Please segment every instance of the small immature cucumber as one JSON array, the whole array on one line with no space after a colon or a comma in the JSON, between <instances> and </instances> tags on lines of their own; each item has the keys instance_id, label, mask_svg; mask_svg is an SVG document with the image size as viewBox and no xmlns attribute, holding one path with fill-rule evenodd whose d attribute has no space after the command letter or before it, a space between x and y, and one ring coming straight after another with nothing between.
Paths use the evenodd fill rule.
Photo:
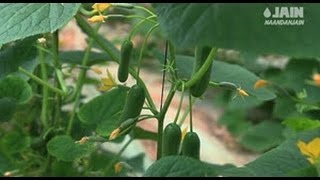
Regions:
<instances>
[{"instance_id":1,"label":"small immature cucumber","mask_svg":"<svg viewBox=\"0 0 320 180\"><path fill-rule=\"evenodd\" d=\"M130 40L126 39L122 44L121 49L121 56L119 65L118 70L118 80L121 82L125 82L127 80L129 72L129 68L131 56L133 48L133 44Z\"/></svg>"},{"instance_id":2,"label":"small immature cucumber","mask_svg":"<svg viewBox=\"0 0 320 180\"><path fill-rule=\"evenodd\" d=\"M121 116L120 117L120 123L121 123L131 118L135 118L140 115L141 112L144 104L145 98L145 93L143 88L136 84L137 85L132 86L129 91L127 96L123 112Z\"/></svg>"},{"instance_id":3,"label":"small immature cucumber","mask_svg":"<svg viewBox=\"0 0 320 180\"><path fill-rule=\"evenodd\" d=\"M125 130L126 129L135 123L137 120L136 118L130 118L121 123L119 127L121 130Z\"/></svg>"},{"instance_id":4,"label":"small immature cucumber","mask_svg":"<svg viewBox=\"0 0 320 180\"><path fill-rule=\"evenodd\" d=\"M220 87L232 90L237 90L238 87L233 83L229 82L221 82L217 84L220 86L218 87Z\"/></svg>"},{"instance_id":5,"label":"small immature cucumber","mask_svg":"<svg viewBox=\"0 0 320 180\"><path fill-rule=\"evenodd\" d=\"M188 132L185 136L182 145L182 155L190 157L197 159L201 158L200 157L200 140L197 134L198 133L192 132Z\"/></svg>"},{"instance_id":6,"label":"small immature cucumber","mask_svg":"<svg viewBox=\"0 0 320 180\"><path fill-rule=\"evenodd\" d=\"M200 97L206 90L208 86L209 85L211 72L212 64L210 66L201 79L201 80L192 86L190 90L192 95L195 97ZM193 74L195 74L202 66L205 62L212 48L208 46L201 47L197 46L195 50L195 59L194 63Z\"/></svg>"},{"instance_id":7,"label":"small immature cucumber","mask_svg":"<svg viewBox=\"0 0 320 180\"><path fill-rule=\"evenodd\" d=\"M165 128L163 134L162 154L162 158L163 157L171 155L178 155L180 146L181 136L181 131L180 126L174 123L169 123Z\"/></svg>"}]
</instances>

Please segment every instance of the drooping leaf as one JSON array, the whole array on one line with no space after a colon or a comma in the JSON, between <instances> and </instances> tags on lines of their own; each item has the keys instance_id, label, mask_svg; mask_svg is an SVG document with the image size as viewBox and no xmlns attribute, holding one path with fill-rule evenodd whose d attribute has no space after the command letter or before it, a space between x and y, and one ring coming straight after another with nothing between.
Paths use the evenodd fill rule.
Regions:
<instances>
[{"instance_id":1,"label":"drooping leaf","mask_svg":"<svg viewBox=\"0 0 320 180\"><path fill-rule=\"evenodd\" d=\"M5 49L1 51L0 52L0 79L4 78L6 76L10 73L13 73L18 71L18 67L20 66L29 71L32 72L38 63L37 59L36 58L37 54L37 50L35 46L34 47L37 37L38 36L32 36L34 37L27 38L23 40L19 41ZM26 76L24 76L27 80Z\"/></svg>"},{"instance_id":2,"label":"drooping leaf","mask_svg":"<svg viewBox=\"0 0 320 180\"><path fill-rule=\"evenodd\" d=\"M197 45L209 45L229 49L233 49L260 54L280 54L298 57L315 57L319 56L318 45L319 37L315 36L317 33L317 28L320 24L318 20L319 12L319 5L314 4L272 3L240 4L236 3L212 3L208 4L204 3L161 3L154 4L162 32L178 46L184 48L194 47ZM303 8L303 17L293 18L289 17L277 18L263 15L267 9L271 11L271 15L275 14L275 7L285 8L281 11L289 12L290 8ZM300 20L304 21L304 25L265 25L265 20Z\"/></svg>"},{"instance_id":3,"label":"drooping leaf","mask_svg":"<svg viewBox=\"0 0 320 180\"><path fill-rule=\"evenodd\" d=\"M264 154L260 157L253 161L245 165L246 169L255 176L262 177L260 176L267 177L279 177L287 176L294 172L308 167L309 163L304 155L303 156L297 146L297 141L301 140L305 142L308 142L316 137L320 137L320 133L319 129L314 129L316 130L302 132L297 134L293 137L287 140L276 148ZM229 172L233 169L228 169ZM239 171L235 168L234 170Z\"/></svg>"},{"instance_id":4,"label":"drooping leaf","mask_svg":"<svg viewBox=\"0 0 320 180\"><path fill-rule=\"evenodd\" d=\"M224 177L253 177L256 175L251 171L250 170L250 169L246 167L240 167L238 168L230 168L223 170L220 174Z\"/></svg>"},{"instance_id":5,"label":"drooping leaf","mask_svg":"<svg viewBox=\"0 0 320 180\"><path fill-rule=\"evenodd\" d=\"M317 177L318 175L317 171L314 165L309 165L309 166L295 170L291 171L287 173L287 176L292 177Z\"/></svg>"},{"instance_id":6,"label":"drooping leaf","mask_svg":"<svg viewBox=\"0 0 320 180\"><path fill-rule=\"evenodd\" d=\"M162 158L150 166L145 173L144 176L149 177L201 177L216 176L220 174L218 173L224 169L233 167L235 166L230 165L226 165L222 166L210 164L188 157L182 156L169 156Z\"/></svg>"},{"instance_id":7,"label":"drooping leaf","mask_svg":"<svg viewBox=\"0 0 320 180\"><path fill-rule=\"evenodd\" d=\"M293 117L299 115L299 114L296 109L294 105L296 103L291 98L285 97L281 97L280 95L280 97L275 99L275 105L273 111L273 117L283 119L285 119L289 117Z\"/></svg>"},{"instance_id":8,"label":"drooping leaf","mask_svg":"<svg viewBox=\"0 0 320 180\"><path fill-rule=\"evenodd\" d=\"M76 143L70 136L64 135L58 135L53 138L49 141L47 145L47 149L50 154L50 155L54 156L60 160L65 161L72 161L76 159L79 159L89 154L93 151L94 146L92 142L87 142L84 144Z\"/></svg>"},{"instance_id":9,"label":"drooping leaf","mask_svg":"<svg viewBox=\"0 0 320 180\"><path fill-rule=\"evenodd\" d=\"M90 124L97 124L97 133L103 136L109 136L111 133L119 124L118 120L121 112L122 112L126 98L127 94L127 88L120 87L116 87L105 93L101 95L96 97L81 107L78 113L79 118L83 123Z\"/></svg>"},{"instance_id":10,"label":"drooping leaf","mask_svg":"<svg viewBox=\"0 0 320 180\"><path fill-rule=\"evenodd\" d=\"M219 119L219 124L225 125L232 134L237 137L240 135L241 135L248 130L248 128L252 126L250 122L246 120L245 113L245 111L241 110L236 111L234 110L227 110Z\"/></svg>"},{"instance_id":11,"label":"drooping leaf","mask_svg":"<svg viewBox=\"0 0 320 180\"><path fill-rule=\"evenodd\" d=\"M240 141L241 145L247 148L255 151L262 152L270 149L277 146L278 145L283 141L282 132L283 128L281 124L277 122L265 121L264 121L256 125L251 127L244 133L240 139Z\"/></svg>"},{"instance_id":12,"label":"drooping leaf","mask_svg":"<svg viewBox=\"0 0 320 180\"><path fill-rule=\"evenodd\" d=\"M38 34L50 32L53 32L67 24L76 13L80 7L80 3L0 3L0 14L2 14L2 18L0 20L1 27L0 28L0 45L9 42L19 39Z\"/></svg>"}]
</instances>

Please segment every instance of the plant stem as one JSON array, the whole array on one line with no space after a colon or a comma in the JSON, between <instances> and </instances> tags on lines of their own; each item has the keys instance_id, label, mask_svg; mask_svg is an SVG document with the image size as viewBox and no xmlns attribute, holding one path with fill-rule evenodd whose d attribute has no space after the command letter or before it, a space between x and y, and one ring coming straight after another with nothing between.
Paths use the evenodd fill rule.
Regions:
<instances>
[{"instance_id":1,"label":"plant stem","mask_svg":"<svg viewBox=\"0 0 320 180\"><path fill-rule=\"evenodd\" d=\"M199 82L199 81L203 76L206 72L212 63L217 53L217 48L212 48L205 62L199 70L199 71L194 74L190 80L186 82L185 87L187 89L188 89L198 82Z\"/></svg>"},{"instance_id":2,"label":"plant stem","mask_svg":"<svg viewBox=\"0 0 320 180\"><path fill-rule=\"evenodd\" d=\"M115 14L109 14L105 16L107 19L114 18L126 18L131 19L135 18L145 20L155 24L158 22L155 21L150 19L157 17L155 16L150 16L146 18L147 17L136 15L131 15Z\"/></svg>"},{"instance_id":3,"label":"plant stem","mask_svg":"<svg viewBox=\"0 0 320 180\"><path fill-rule=\"evenodd\" d=\"M174 71L170 71L172 76L173 76L174 81L177 81L178 80L178 76L176 68L176 63L175 52L175 48L171 42L169 40L169 53L170 51L169 55L170 59L169 57L169 64L172 66L173 70Z\"/></svg>"},{"instance_id":4,"label":"plant stem","mask_svg":"<svg viewBox=\"0 0 320 180\"><path fill-rule=\"evenodd\" d=\"M52 53L54 64L53 62L55 69L55 80L57 88L60 84L60 86L63 92L67 94L67 90L61 69L62 67L59 56L59 32L58 30L53 33L53 40ZM56 124L60 118L61 110L61 97L57 94L55 94L55 101L54 105L55 105L53 113L53 124Z\"/></svg>"},{"instance_id":5,"label":"plant stem","mask_svg":"<svg viewBox=\"0 0 320 180\"><path fill-rule=\"evenodd\" d=\"M42 86L42 93L43 95L42 100L41 117L41 121L44 127L44 130L45 132L48 127L48 111L47 113L48 107L48 99L49 95L48 88L47 86ZM47 72L46 68L45 59L45 55L43 51L39 49L38 51L39 53L39 60L41 68L41 74L43 81L48 82Z\"/></svg>"},{"instance_id":6,"label":"plant stem","mask_svg":"<svg viewBox=\"0 0 320 180\"><path fill-rule=\"evenodd\" d=\"M54 32L53 35L53 44L52 48L53 54L54 66L59 69L61 69L61 64L59 58L59 32L58 30Z\"/></svg>"},{"instance_id":7,"label":"plant stem","mask_svg":"<svg viewBox=\"0 0 320 180\"><path fill-rule=\"evenodd\" d=\"M192 115L192 96L190 92L189 93L189 108L190 116L189 114L190 120L190 132L193 132L193 125L192 118L193 120Z\"/></svg>"},{"instance_id":8,"label":"plant stem","mask_svg":"<svg viewBox=\"0 0 320 180\"><path fill-rule=\"evenodd\" d=\"M112 60L118 63L119 63L120 59L119 59L118 55L114 54L111 49L107 46L101 38L90 26L78 13L75 17L79 25L90 37L94 39L103 50L110 56ZM141 87L145 89L146 94L146 98L151 107L151 110L154 115L159 114L157 113L159 112L155 111L156 107L144 83L138 76L134 69L130 67L129 69L129 73L136 79Z\"/></svg>"},{"instance_id":9,"label":"plant stem","mask_svg":"<svg viewBox=\"0 0 320 180\"><path fill-rule=\"evenodd\" d=\"M134 8L139 9L140 9L147 12L151 15L156 16L155 14L148 9L144 7L140 6L134 6Z\"/></svg>"},{"instance_id":10,"label":"plant stem","mask_svg":"<svg viewBox=\"0 0 320 180\"><path fill-rule=\"evenodd\" d=\"M176 91L176 87L174 86L172 86L164 104L162 109L158 115L159 115L157 119L158 119L158 134L157 157L158 161L161 158L162 154L162 137L164 121L165 115L170 105Z\"/></svg>"},{"instance_id":11,"label":"plant stem","mask_svg":"<svg viewBox=\"0 0 320 180\"><path fill-rule=\"evenodd\" d=\"M151 27L147 33L142 45L142 47L139 55L138 64L138 69L137 73L138 77L140 77L139 74L140 76L140 71L142 58L143 54L146 44L147 41L149 37L153 31L154 30L160 25L158 24L154 25L156 26Z\"/></svg>"},{"instance_id":12,"label":"plant stem","mask_svg":"<svg viewBox=\"0 0 320 180\"><path fill-rule=\"evenodd\" d=\"M183 124L186 118L190 111L190 105L191 107L194 103L196 99L197 98L193 98L191 104L189 103L188 107L185 111L180 120L178 124L180 126Z\"/></svg>"},{"instance_id":13,"label":"plant stem","mask_svg":"<svg viewBox=\"0 0 320 180\"><path fill-rule=\"evenodd\" d=\"M116 157L114 157L112 161L110 161L108 165L107 164L106 169L110 169L113 164L117 161L118 161L118 160L122 154L134 139L130 139L120 150L117 154Z\"/></svg>"},{"instance_id":14,"label":"plant stem","mask_svg":"<svg viewBox=\"0 0 320 180\"><path fill-rule=\"evenodd\" d=\"M71 134L74 120L75 119L76 111L80 103L80 100L82 88L84 83L84 79L86 75L87 69L81 69L79 74L75 89L74 93L75 99L74 106L70 116L69 122L67 130L67 134L69 135ZM93 47L94 39L90 37L89 42L88 47L87 47L83 58L82 65L85 66L88 64L89 56L91 51L92 45ZM100 23L97 28L97 31L101 25Z\"/></svg>"},{"instance_id":15,"label":"plant stem","mask_svg":"<svg viewBox=\"0 0 320 180\"><path fill-rule=\"evenodd\" d=\"M211 81L209 83L210 86L215 87L219 87L219 84L215 82Z\"/></svg>"},{"instance_id":16,"label":"plant stem","mask_svg":"<svg viewBox=\"0 0 320 180\"><path fill-rule=\"evenodd\" d=\"M21 67L19 67L18 70L22 73L26 75L33 80L42 85L47 87L49 89L58 94L62 96L65 96L66 94L66 93L59 89L55 87L54 87L45 81L34 75L23 68Z\"/></svg>"},{"instance_id":17,"label":"plant stem","mask_svg":"<svg viewBox=\"0 0 320 180\"><path fill-rule=\"evenodd\" d=\"M91 16L95 14L97 12L91 11L89 11L85 9L81 6L79 10L81 14L82 12L83 15L90 16Z\"/></svg>"},{"instance_id":18,"label":"plant stem","mask_svg":"<svg viewBox=\"0 0 320 180\"><path fill-rule=\"evenodd\" d=\"M146 21L154 17L155 16L148 16L150 17L145 18L136 24L135 25L132 29L129 35L129 36L130 41L132 37L136 32L138 28L139 27Z\"/></svg>"},{"instance_id":19,"label":"plant stem","mask_svg":"<svg viewBox=\"0 0 320 180\"><path fill-rule=\"evenodd\" d=\"M82 18L80 14L76 14L75 17L76 20L79 26L87 33L89 37L93 38L101 47L103 50L107 52L107 53L111 58L113 60L117 62L119 62L119 57L112 52L110 48L106 45L97 32L95 32L89 24Z\"/></svg>"},{"instance_id":20,"label":"plant stem","mask_svg":"<svg viewBox=\"0 0 320 180\"><path fill-rule=\"evenodd\" d=\"M182 86L182 90L179 104L178 111L174 120L174 124L176 124L181 110L184 97L184 91L185 87L184 89L184 83Z\"/></svg>"}]
</instances>

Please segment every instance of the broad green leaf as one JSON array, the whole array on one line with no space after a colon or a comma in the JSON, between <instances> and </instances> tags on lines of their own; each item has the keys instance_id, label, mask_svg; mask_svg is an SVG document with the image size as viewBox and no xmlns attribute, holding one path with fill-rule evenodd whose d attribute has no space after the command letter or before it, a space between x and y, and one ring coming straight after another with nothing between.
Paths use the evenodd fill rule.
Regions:
<instances>
[{"instance_id":1,"label":"broad green leaf","mask_svg":"<svg viewBox=\"0 0 320 180\"><path fill-rule=\"evenodd\" d=\"M31 87L25 80L20 77L11 75L8 75L7 77L1 80L0 81L0 98L2 98L6 97L14 99L18 104L23 104L27 102L31 99L32 95L32 91Z\"/></svg>"},{"instance_id":2,"label":"broad green leaf","mask_svg":"<svg viewBox=\"0 0 320 180\"><path fill-rule=\"evenodd\" d=\"M168 156L163 158L162 158L150 166L145 173L144 176L149 177L184 177L200 177L215 176L219 175L219 172L224 169L233 167L232 165L228 165L220 166L206 163L189 157L181 156Z\"/></svg>"},{"instance_id":3,"label":"broad green leaf","mask_svg":"<svg viewBox=\"0 0 320 180\"><path fill-rule=\"evenodd\" d=\"M129 158L122 156L117 159L113 158L117 156L117 154L116 153L108 151L109 150L103 151L97 150L91 154L89 164L89 168L91 171L90 176L92 176L91 172L97 172L97 176L99 172L100 176L128 176L126 173L131 170L131 171L138 172L136 171L142 172L144 169L144 162L145 154L143 153L133 156ZM122 171L118 174L115 174L114 165L118 162L122 162L124 163ZM129 165L130 168L126 167Z\"/></svg>"},{"instance_id":4,"label":"broad green leaf","mask_svg":"<svg viewBox=\"0 0 320 180\"><path fill-rule=\"evenodd\" d=\"M302 131L315 129L320 127L320 121L318 120L313 120L308 118L302 117L298 117L294 118L289 118L283 121L282 124L283 124L296 131Z\"/></svg>"},{"instance_id":5,"label":"broad green leaf","mask_svg":"<svg viewBox=\"0 0 320 180\"><path fill-rule=\"evenodd\" d=\"M252 126L250 122L246 120L246 112L243 110L229 110L228 108L228 110L224 112L224 113L219 119L219 124L225 125L230 132L235 136L238 136L242 134L247 131L248 128Z\"/></svg>"},{"instance_id":6,"label":"broad green leaf","mask_svg":"<svg viewBox=\"0 0 320 180\"><path fill-rule=\"evenodd\" d=\"M74 176L79 176L82 174L79 174L75 168L74 166L73 168L73 162L68 162L56 160L52 163L51 168L51 176L61 176L59 177L65 176L69 176L67 177Z\"/></svg>"},{"instance_id":7,"label":"broad green leaf","mask_svg":"<svg viewBox=\"0 0 320 180\"><path fill-rule=\"evenodd\" d=\"M317 32L317 28L320 24L318 20L319 14L318 10L320 6L318 4L268 3L243 4L237 3L212 3L208 4L204 3L161 3L154 4L160 26L165 35L177 45L182 48L189 48L198 45L209 45L229 49L233 49L260 54L279 54L304 57L316 57L320 55L318 48L318 44L320 37L316 36ZM275 14L275 7L282 7L286 8L295 7L303 7L303 17L295 18L283 18L265 17L264 13L267 7L271 11L271 15ZM265 25L265 20L291 20L295 19L304 21L304 25L285 25L271 26ZM290 10L286 9L280 11Z\"/></svg>"},{"instance_id":8,"label":"broad green leaf","mask_svg":"<svg viewBox=\"0 0 320 180\"><path fill-rule=\"evenodd\" d=\"M17 105L16 100L15 102L12 98L4 97L5 98L0 98L0 122L5 121L6 121L10 120L14 113Z\"/></svg>"},{"instance_id":9,"label":"broad green leaf","mask_svg":"<svg viewBox=\"0 0 320 180\"><path fill-rule=\"evenodd\" d=\"M99 122L97 124L96 131L99 135L104 136L109 136L113 130L114 130L119 127L118 119L120 118L122 110L118 109L118 112L112 113L109 114L112 116L109 116L103 119Z\"/></svg>"},{"instance_id":10,"label":"broad green leaf","mask_svg":"<svg viewBox=\"0 0 320 180\"><path fill-rule=\"evenodd\" d=\"M144 170L144 159L146 155L145 153L141 153L131 158L126 160L127 163L135 170L139 172L143 172Z\"/></svg>"},{"instance_id":11,"label":"broad green leaf","mask_svg":"<svg viewBox=\"0 0 320 180\"><path fill-rule=\"evenodd\" d=\"M315 167L315 166L310 164L309 166L295 170L291 171L287 173L287 176L292 177L317 177L318 175L317 171Z\"/></svg>"},{"instance_id":12,"label":"broad green leaf","mask_svg":"<svg viewBox=\"0 0 320 180\"><path fill-rule=\"evenodd\" d=\"M34 46L36 41L37 37L33 36L34 37L27 38L23 40L19 41L12 45L1 51L0 52L0 79L4 78L4 77L10 73L13 73L18 71L18 67L20 66L29 71L32 72L38 63L37 58L36 60L37 52L37 48ZM26 78L24 79L28 79L30 78Z\"/></svg>"},{"instance_id":13,"label":"broad green leaf","mask_svg":"<svg viewBox=\"0 0 320 180\"><path fill-rule=\"evenodd\" d=\"M295 103L296 102L291 99L292 98L280 96L279 97L275 99L275 104L273 110L273 116L276 118L285 119L289 117L293 117L299 115L299 114L296 109L294 105Z\"/></svg>"},{"instance_id":14,"label":"broad green leaf","mask_svg":"<svg viewBox=\"0 0 320 180\"><path fill-rule=\"evenodd\" d=\"M27 136L15 131L14 131L7 134L1 138L1 146L2 150L9 154L21 153L22 152L29 148L31 144L31 138L28 136Z\"/></svg>"},{"instance_id":15,"label":"broad green leaf","mask_svg":"<svg viewBox=\"0 0 320 180\"><path fill-rule=\"evenodd\" d=\"M89 142L87 142L84 144L76 143L70 136L64 135L59 135L54 137L49 141L47 145L47 149L50 154L51 155L63 161L72 161L76 159L79 159L91 153L94 147L93 143Z\"/></svg>"},{"instance_id":16,"label":"broad green leaf","mask_svg":"<svg viewBox=\"0 0 320 180\"><path fill-rule=\"evenodd\" d=\"M118 120L121 112L122 112L125 102L127 94L127 89L122 87L113 88L113 89L101 95L96 97L81 107L78 113L79 118L83 123L90 124L97 124L97 131L99 135L105 136L109 136L113 130L119 126L119 122Z\"/></svg>"},{"instance_id":17,"label":"broad green leaf","mask_svg":"<svg viewBox=\"0 0 320 180\"><path fill-rule=\"evenodd\" d=\"M252 177L256 175L252 172L251 172L249 168L245 167L240 167L238 168L229 168L224 170L219 174L222 175L224 177Z\"/></svg>"},{"instance_id":18,"label":"broad green leaf","mask_svg":"<svg viewBox=\"0 0 320 180\"><path fill-rule=\"evenodd\" d=\"M149 131L137 126L133 128L130 134L133 139L145 139L157 141L157 133L155 132Z\"/></svg>"},{"instance_id":19,"label":"broad green leaf","mask_svg":"<svg viewBox=\"0 0 320 180\"><path fill-rule=\"evenodd\" d=\"M254 74L238 65L235 65L219 61L213 61L211 77L211 81L219 82L226 81L234 83L239 86L247 92L252 96L256 97L260 100L269 100L275 98L275 94L265 88L255 89L253 87L255 83L259 78ZM190 78L192 73L193 65L194 58L190 56L183 56L179 55L176 57L178 73L180 77L185 78Z\"/></svg>"},{"instance_id":20,"label":"broad green leaf","mask_svg":"<svg viewBox=\"0 0 320 180\"><path fill-rule=\"evenodd\" d=\"M82 62L85 52L83 51L63 51L59 54L60 56L60 60L65 63L74 64L82 64ZM111 60L111 58L105 53L95 52L91 52L89 56L88 66L90 66L96 64L103 63Z\"/></svg>"},{"instance_id":21,"label":"broad green leaf","mask_svg":"<svg viewBox=\"0 0 320 180\"><path fill-rule=\"evenodd\" d=\"M302 155L296 144L297 144L298 140L302 140L308 143L312 139L320 136L320 132L318 128L317 130L303 132L281 144L280 146L262 155L262 156L246 165L250 170L252 172L257 176L286 176L290 172L306 167L310 164L306 159L306 157Z\"/></svg>"},{"instance_id":22,"label":"broad green leaf","mask_svg":"<svg viewBox=\"0 0 320 180\"><path fill-rule=\"evenodd\" d=\"M281 124L277 122L265 121L264 121L256 125L251 127L241 136L240 140L240 144L246 148L256 151L261 152L265 151L277 146L278 145L283 141L282 132L283 128Z\"/></svg>"},{"instance_id":23,"label":"broad green leaf","mask_svg":"<svg viewBox=\"0 0 320 180\"><path fill-rule=\"evenodd\" d=\"M71 20L78 10L81 4L79 3L0 3L0 13L2 16L0 20L1 27L0 28L0 45L9 42L19 39L25 38L29 36L50 32L53 32L67 24Z\"/></svg>"},{"instance_id":24,"label":"broad green leaf","mask_svg":"<svg viewBox=\"0 0 320 180\"><path fill-rule=\"evenodd\" d=\"M282 88L278 88L280 93L282 93L287 96L288 92L289 94L292 89L295 93L299 93L305 90L307 94L307 98L303 100L311 104L316 103L320 101L320 94L319 87L314 86L307 83L307 81L312 81L312 76L314 72L320 72L320 61L316 59L307 59L290 59L284 70L278 70L272 69L265 72L266 79L276 84ZM293 95L295 94L290 94Z\"/></svg>"}]
</instances>

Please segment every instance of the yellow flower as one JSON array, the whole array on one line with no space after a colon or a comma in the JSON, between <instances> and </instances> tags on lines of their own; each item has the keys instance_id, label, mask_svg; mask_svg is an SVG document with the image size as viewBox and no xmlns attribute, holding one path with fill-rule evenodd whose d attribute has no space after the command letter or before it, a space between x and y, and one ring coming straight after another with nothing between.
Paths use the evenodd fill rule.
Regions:
<instances>
[{"instance_id":1,"label":"yellow flower","mask_svg":"<svg viewBox=\"0 0 320 180\"><path fill-rule=\"evenodd\" d=\"M101 69L96 67L92 67L91 70L95 72L95 73L101 75L99 74L103 74L102 73Z\"/></svg>"},{"instance_id":2,"label":"yellow flower","mask_svg":"<svg viewBox=\"0 0 320 180\"><path fill-rule=\"evenodd\" d=\"M82 144L80 145L87 143L85 142L89 141L89 137L85 136L81 138L81 140L75 142L80 144Z\"/></svg>"},{"instance_id":3,"label":"yellow flower","mask_svg":"<svg viewBox=\"0 0 320 180\"><path fill-rule=\"evenodd\" d=\"M320 86L320 74L316 73L314 74L313 74L312 78L315 84L315 85Z\"/></svg>"},{"instance_id":4,"label":"yellow flower","mask_svg":"<svg viewBox=\"0 0 320 180\"><path fill-rule=\"evenodd\" d=\"M119 163L116 163L114 167L115 171L116 174L121 172L121 171L123 167L121 162L117 162Z\"/></svg>"},{"instance_id":5,"label":"yellow flower","mask_svg":"<svg viewBox=\"0 0 320 180\"><path fill-rule=\"evenodd\" d=\"M181 135L182 133L181 137L181 141L183 141L188 129L188 127L185 127L182 131Z\"/></svg>"},{"instance_id":6,"label":"yellow flower","mask_svg":"<svg viewBox=\"0 0 320 180\"><path fill-rule=\"evenodd\" d=\"M249 96L249 94L245 91L240 88L237 88L238 94L241 96Z\"/></svg>"},{"instance_id":7,"label":"yellow flower","mask_svg":"<svg viewBox=\"0 0 320 180\"><path fill-rule=\"evenodd\" d=\"M118 128L114 130L111 134L109 138L109 140L112 140L118 137L118 136L121 131L121 130L122 129Z\"/></svg>"},{"instance_id":8,"label":"yellow flower","mask_svg":"<svg viewBox=\"0 0 320 180\"><path fill-rule=\"evenodd\" d=\"M299 140L297 144L300 150L303 155L307 156L308 161L312 164L314 164L319 161L320 161L320 138L315 138L307 144L304 142Z\"/></svg>"},{"instance_id":9,"label":"yellow flower","mask_svg":"<svg viewBox=\"0 0 320 180\"><path fill-rule=\"evenodd\" d=\"M107 76L109 77L105 78L101 78L102 84L98 89L98 91L106 91L116 86L118 84L115 81L114 77L112 75L108 70L107 68Z\"/></svg>"},{"instance_id":10,"label":"yellow flower","mask_svg":"<svg viewBox=\"0 0 320 180\"><path fill-rule=\"evenodd\" d=\"M92 17L87 20L91 23L100 22L105 22L104 19L108 17L106 16L100 15L96 15Z\"/></svg>"},{"instance_id":11,"label":"yellow flower","mask_svg":"<svg viewBox=\"0 0 320 180\"><path fill-rule=\"evenodd\" d=\"M254 89L257 89L265 86L268 85L268 81L260 79L261 80L256 81L256 83L254 85Z\"/></svg>"},{"instance_id":12,"label":"yellow flower","mask_svg":"<svg viewBox=\"0 0 320 180\"><path fill-rule=\"evenodd\" d=\"M46 40L43 36L42 38L38 38L38 42L41 44L45 44L46 42Z\"/></svg>"},{"instance_id":13,"label":"yellow flower","mask_svg":"<svg viewBox=\"0 0 320 180\"><path fill-rule=\"evenodd\" d=\"M91 7L95 10L92 11L101 13L112 6L111 3L96 3Z\"/></svg>"},{"instance_id":14,"label":"yellow flower","mask_svg":"<svg viewBox=\"0 0 320 180\"><path fill-rule=\"evenodd\" d=\"M6 171L4 174L5 177L9 177L13 176L13 173L9 171Z\"/></svg>"}]
</instances>

